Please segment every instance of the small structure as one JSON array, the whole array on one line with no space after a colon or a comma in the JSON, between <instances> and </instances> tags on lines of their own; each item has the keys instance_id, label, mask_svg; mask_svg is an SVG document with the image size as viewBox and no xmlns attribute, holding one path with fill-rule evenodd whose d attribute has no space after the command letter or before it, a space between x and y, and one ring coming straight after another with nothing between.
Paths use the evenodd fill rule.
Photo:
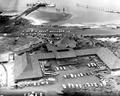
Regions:
<instances>
[{"instance_id":1,"label":"small structure","mask_svg":"<svg viewBox=\"0 0 120 96\"><path fill-rule=\"evenodd\" d=\"M66 48L67 47L72 48L76 47L76 43L78 43L73 40L68 38L70 37L65 36L64 38L59 41L55 43L56 46Z\"/></svg>"}]
</instances>

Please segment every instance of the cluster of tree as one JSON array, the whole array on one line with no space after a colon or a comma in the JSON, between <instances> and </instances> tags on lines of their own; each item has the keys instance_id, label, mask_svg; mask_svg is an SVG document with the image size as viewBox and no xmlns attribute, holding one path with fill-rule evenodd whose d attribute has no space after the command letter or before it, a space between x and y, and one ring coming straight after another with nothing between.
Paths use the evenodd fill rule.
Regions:
<instances>
[{"instance_id":1,"label":"cluster of tree","mask_svg":"<svg viewBox=\"0 0 120 96\"><path fill-rule=\"evenodd\" d=\"M94 92L80 91L74 91L74 92L69 90L65 91L66 90L63 90L63 94L59 94L62 96L120 96L120 92L116 92L112 91L108 92L106 91L104 92L105 91L101 92L97 93L98 92Z\"/></svg>"}]
</instances>

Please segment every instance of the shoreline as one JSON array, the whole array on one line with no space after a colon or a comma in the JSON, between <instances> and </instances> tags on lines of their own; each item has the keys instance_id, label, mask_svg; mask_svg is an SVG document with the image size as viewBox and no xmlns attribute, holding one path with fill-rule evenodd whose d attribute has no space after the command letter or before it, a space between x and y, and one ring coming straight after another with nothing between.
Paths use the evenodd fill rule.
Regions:
<instances>
[{"instance_id":1,"label":"shoreline","mask_svg":"<svg viewBox=\"0 0 120 96\"><path fill-rule=\"evenodd\" d=\"M48 22L44 22L40 25L44 24L42 25L47 24L49 25L50 24L54 24L55 22L58 26L59 24L56 23L58 23L60 22L69 20L72 16L72 14L60 12L52 12L44 11L40 11L38 12L34 12L28 16L31 17L39 21L39 20L42 21L40 20L46 21Z\"/></svg>"}]
</instances>

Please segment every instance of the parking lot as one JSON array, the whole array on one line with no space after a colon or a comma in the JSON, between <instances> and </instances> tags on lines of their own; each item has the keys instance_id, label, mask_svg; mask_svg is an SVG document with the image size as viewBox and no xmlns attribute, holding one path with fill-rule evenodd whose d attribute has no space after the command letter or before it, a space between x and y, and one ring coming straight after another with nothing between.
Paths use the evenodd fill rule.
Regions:
<instances>
[{"instance_id":1,"label":"parking lot","mask_svg":"<svg viewBox=\"0 0 120 96\"><path fill-rule=\"evenodd\" d=\"M80 57L76 59L72 59L72 60L73 61L67 60L71 62L65 62L65 65L64 63L64 59L61 63L61 61L55 61L50 63L52 63L52 67L55 71L59 73L60 74L55 77L55 79L56 79L54 83L54 80L52 84L50 84L46 79L45 82L41 82L39 83L36 81L32 83L35 83L30 86L25 86L24 88L20 88L12 90L8 90L8 92L24 92L22 93L33 91L38 91L38 90L42 92L52 91L56 92L61 93L61 91L66 89L67 88L79 90L83 89L83 90L87 88L91 89L91 88L95 89L94 88L102 87L106 86L106 82L102 82L101 83L100 78L96 77L96 70L99 70L101 68L101 64L99 67L98 63L100 62L96 63L93 59L87 57L83 58L82 56L82 60ZM81 61L84 59L85 62ZM2 91L2 92L6 92L4 91L6 90ZM73 62L70 64L68 63ZM46 62L49 63L51 62ZM65 61L67 61L66 59ZM28 85L30 85L29 83Z\"/></svg>"},{"instance_id":2,"label":"parking lot","mask_svg":"<svg viewBox=\"0 0 120 96\"><path fill-rule=\"evenodd\" d=\"M100 77L99 79L96 75L96 73L97 75L96 70L102 69L100 68L105 68L104 63L102 66L102 61L97 60L95 60L99 62L95 62L94 59L93 57L93 59L89 61L88 57L87 59L86 57L86 63L85 61L83 65L83 63L81 60L82 64L76 65L78 64L72 64L68 65L60 64L60 63L59 61L59 66L54 66L55 70L55 71L59 72L58 78L58 82L61 84L62 90L66 89L67 88L78 89L93 88L93 87L95 88L102 87L106 86L106 81L103 80L101 83ZM98 65L99 64L101 65Z\"/></svg>"}]
</instances>

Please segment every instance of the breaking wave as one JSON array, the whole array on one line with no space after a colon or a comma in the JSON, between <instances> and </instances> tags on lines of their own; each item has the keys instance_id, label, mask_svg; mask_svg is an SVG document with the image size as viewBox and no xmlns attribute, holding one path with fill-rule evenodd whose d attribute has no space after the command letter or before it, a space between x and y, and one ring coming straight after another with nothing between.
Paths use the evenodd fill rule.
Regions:
<instances>
[{"instance_id":1,"label":"breaking wave","mask_svg":"<svg viewBox=\"0 0 120 96\"><path fill-rule=\"evenodd\" d=\"M85 23L81 24L83 23L79 24L74 24L70 23L62 24L62 26L69 26L76 27L74 26L81 27L94 28L110 28L115 29L120 28L120 21L113 21L115 22L110 22L96 23Z\"/></svg>"}]
</instances>

